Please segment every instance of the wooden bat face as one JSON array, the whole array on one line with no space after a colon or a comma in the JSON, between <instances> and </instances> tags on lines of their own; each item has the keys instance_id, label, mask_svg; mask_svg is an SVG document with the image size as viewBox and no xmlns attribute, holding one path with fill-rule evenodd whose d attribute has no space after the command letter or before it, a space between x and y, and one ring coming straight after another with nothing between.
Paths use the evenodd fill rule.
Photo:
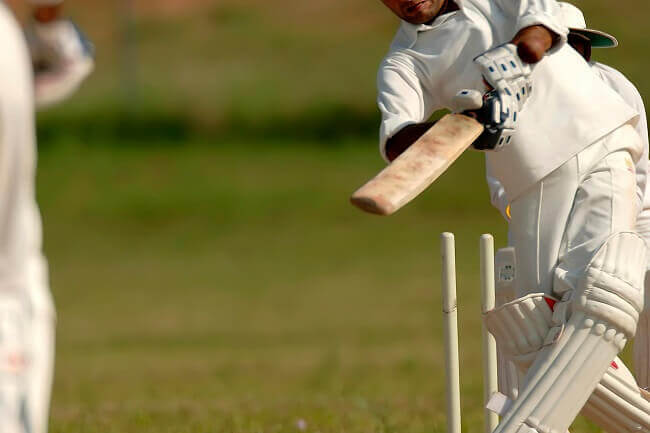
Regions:
<instances>
[{"instance_id":1,"label":"wooden bat face","mask_svg":"<svg viewBox=\"0 0 650 433\"><path fill-rule=\"evenodd\" d=\"M455 160L480 136L484 129L483 125L471 117L459 114L447 114L410 147L375 177L355 192L350 199L352 204L367 212L380 215L391 215L418 196L440 176L444 173Z\"/></svg>"}]
</instances>

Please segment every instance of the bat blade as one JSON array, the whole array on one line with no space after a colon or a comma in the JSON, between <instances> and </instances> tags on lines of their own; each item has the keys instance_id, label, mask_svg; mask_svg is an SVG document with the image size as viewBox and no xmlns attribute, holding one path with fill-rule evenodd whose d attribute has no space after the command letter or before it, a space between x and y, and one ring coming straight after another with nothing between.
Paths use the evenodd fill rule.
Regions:
<instances>
[{"instance_id":1,"label":"bat blade","mask_svg":"<svg viewBox=\"0 0 650 433\"><path fill-rule=\"evenodd\" d=\"M391 215L418 196L449 168L452 163L480 136L484 129L483 125L471 117L459 114L447 114L410 147L374 178L365 184L352 195L351 200L352 204L367 212L380 215Z\"/></svg>"}]
</instances>

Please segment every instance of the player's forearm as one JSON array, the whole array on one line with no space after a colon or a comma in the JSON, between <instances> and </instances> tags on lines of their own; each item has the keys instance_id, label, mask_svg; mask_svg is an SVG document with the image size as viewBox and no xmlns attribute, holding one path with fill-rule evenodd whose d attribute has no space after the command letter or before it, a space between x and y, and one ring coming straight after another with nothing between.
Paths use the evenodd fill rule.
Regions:
<instances>
[{"instance_id":1,"label":"player's forearm","mask_svg":"<svg viewBox=\"0 0 650 433\"><path fill-rule=\"evenodd\" d=\"M387 159L392 162L398 157L433 126L434 122L425 122L427 123L414 124L408 125L400 130L386 142L386 147L385 151Z\"/></svg>"},{"instance_id":2,"label":"player's forearm","mask_svg":"<svg viewBox=\"0 0 650 433\"><path fill-rule=\"evenodd\" d=\"M515 24L513 33L517 33L530 27L543 26L553 34L556 42L565 41L568 34L568 28L564 25L559 17L558 12L559 6L557 0L493 0L501 9L505 14L510 16Z\"/></svg>"},{"instance_id":3,"label":"player's forearm","mask_svg":"<svg viewBox=\"0 0 650 433\"><path fill-rule=\"evenodd\" d=\"M517 45L520 58L526 62L533 64L539 62L543 57L554 45L559 39L559 35L553 32L543 25L534 25L523 29L519 31L512 41L513 44Z\"/></svg>"}]
</instances>

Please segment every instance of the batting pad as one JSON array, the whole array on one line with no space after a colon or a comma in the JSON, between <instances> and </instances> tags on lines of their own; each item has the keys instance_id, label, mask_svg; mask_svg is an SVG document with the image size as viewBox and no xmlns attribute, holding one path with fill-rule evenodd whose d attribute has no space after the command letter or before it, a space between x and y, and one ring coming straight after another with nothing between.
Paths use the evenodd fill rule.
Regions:
<instances>
[{"instance_id":1,"label":"batting pad","mask_svg":"<svg viewBox=\"0 0 650 433\"><path fill-rule=\"evenodd\" d=\"M520 370L526 371L538 355L540 351L546 344L547 337L554 327L553 312L549 303L556 303L554 299L545 297L544 294L539 293L526 296L507 303L485 314L484 319L489 332L493 335L503 353L515 363Z\"/></svg>"},{"instance_id":2,"label":"batting pad","mask_svg":"<svg viewBox=\"0 0 650 433\"><path fill-rule=\"evenodd\" d=\"M587 417L609 433L619 433L650 432L650 403L642 396L637 383L631 373L618 359L611 365L582 410L582 414Z\"/></svg>"},{"instance_id":3,"label":"batting pad","mask_svg":"<svg viewBox=\"0 0 650 433\"><path fill-rule=\"evenodd\" d=\"M643 239L633 232L623 232L611 236L596 253L575 291L565 293L562 302L556 306L553 316L553 327L542 343L542 349L527 373L524 386L517 399L508 410L495 432L500 433L540 432L545 433L564 433L603 379L603 388L609 405L618 395L624 403L616 409L628 409L641 405L641 398L630 404L635 399L634 394L626 395L625 390L630 387L621 386L621 382L604 378L613 360L636 330L636 321L643 304L642 289L646 249ZM530 334L535 338L510 343L510 347L529 351L534 343L539 341L539 330L532 324L527 324L524 329L535 331ZM612 420L611 424L618 426L620 431L625 428L621 420ZM564 322L569 314L569 322Z\"/></svg>"},{"instance_id":4,"label":"batting pad","mask_svg":"<svg viewBox=\"0 0 650 433\"><path fill-rule=\"evenodd\" d=\"M3 432L14 433L27 432L32 431L23 415L27 406L27 372L29 356L26 340L29 322L24 301L19 294L15 294L13 290L7 290L0 295L0 420Z\"/></svg>"},{"instance_id":5,"label":"batting pad","mask_svg":"<svg viewBox=\"0 0 650 433\"><path fill-rule=\"evenodd\" d=\"M497 308L515 300L516 296L516 256L514 247L506 247L498 250L495 255L495 299ZM523 376L517 367L509 358L502 347L500 347L499 339L495 338L497 343L497 369L498 389L500 393L514 401L518 395L520 381Z\"/></svg>"},{"instance_id":6,"label":"batting pad","mask_svg":"<svg viewBox=\"0 0 650 433\"><path fill-rule=\"evenodd\" d=\"M650 270L646 271L644 288L645 294L645 298L644 309L639 318L639 322L637 326L637 333L634 340L634 369L637 380L640 387L647 390L650 386L650 296Z\"/></svg>"},{"instance_id":7,"label":"batting pad","mask_svg":"<svg viewBox=\"0 0 650 433\"><path fill-rule=\"evenodd\" d=\"M633 376L620 359L616 358L612 363L583 408L581 414L609 433L623 433L650 432L650 404L643 397ZM512 405L515 399L501 393L495 393L488 403L487 408L500 415L504 415Z\"/></svg>"}]
</instances>

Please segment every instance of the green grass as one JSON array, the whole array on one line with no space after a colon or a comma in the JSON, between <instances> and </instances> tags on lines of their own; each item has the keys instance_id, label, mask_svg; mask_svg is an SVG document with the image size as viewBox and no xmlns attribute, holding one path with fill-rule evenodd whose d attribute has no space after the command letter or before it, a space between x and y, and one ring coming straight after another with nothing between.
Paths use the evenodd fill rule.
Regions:
<instances>
[{"instance_id":1,"label":"green grass","mask_svg":"<svg viewBox=\"0 0 650 433\"><path fill-rule=\"evenodd\" d=\"M143 10L137 18L137 95L123 99L119 10L113 2L69 0L66 7L97 43L97 71L73 101L40 116L39 198L45 221L45 243L59 315L58 353L51 424L53 433L96 432L297 432L299 423L312 433L445 432L438 236L443 231L457 232L464 431L481 430L480 324L478 282L478 235L493 231L500 246L505 243L505 225L489 206L480 153L469 153L424 196L394 217L382 219L361 214L346 203L350 192L383 166L376 153L375 72L397 23L377 1L258 1L214 0L202 8L174 16L160 16ZM623 70L644 92L650 90L645 53L650 42L643 31L650 8L648 1L630 0L616 10L605 0L580 0L591 26L613 32L623 42L620 49L594 52L595 57ZM571 432L595 431L580 419Z\"/></svg>"},{"instance_id":2,"label":"green grass","mask_svg":"<svg viewBox=\"0 0 650 433\"><path fill-rule=\"evenodd\" d=\"M52 432L294 432L302 419L310 432L444 432L444 396L438 235L445 230L457 232L464 429L469 432L481 429L480 327L478 281L478 235L494 231L501 246L504 241L504 227L498 214L486 205L481 153L469 153L424 196L392 218L366 216L347 204L348 193L381 166L371 142L348 142L335 150L307 144L233 142L215 146L199 143L186 147L167 146L153 151L125 146L116 149L69 144L46 149L40 159L39 194L45 221L45 239L59 315L58 352L51 425Z\"/></svg>"}]
</instances>

